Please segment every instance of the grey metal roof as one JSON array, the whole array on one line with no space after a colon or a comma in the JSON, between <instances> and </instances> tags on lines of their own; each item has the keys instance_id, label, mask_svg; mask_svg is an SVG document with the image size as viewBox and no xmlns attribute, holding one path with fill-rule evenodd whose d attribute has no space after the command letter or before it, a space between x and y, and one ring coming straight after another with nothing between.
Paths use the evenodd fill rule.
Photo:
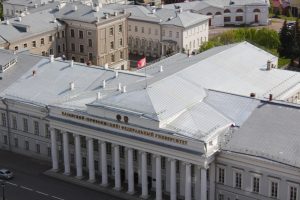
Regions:
<instances>
[{"instance_id":1,"label":"grey metal roof","mask_svg":"<svg viewBox=\"0 0 300 200\"><path fill-rule=\"evenodd\" d=\"M1 92L7 88L15 82L26 72L33 66L42 59L42 58L43 57L30 55L24 52L22 53L18 53L17 56L18 60L16 64L11 67L2 74L2 80L0 80L0 92ZM0 60L1 58L1 57L5 57L13 55L14 54L10 51L6 50L1 50L0 48Z\"/></svg>"},{"instance_id":2,"label":"grey metal roof","mask_svg":"<svg viewBox=\"0 0 300 200\"><path fill-rule=\"evenodd\" d=\"M300 167L300 159L299 155L300 151L300 139L299 135L300 125L299 121L300 119L300 108L295 106L291 106L273 103L275 104L266 103L262 102L254 111L252 114L241 128L235 132L223 150L248 155L256 156L270 160L298 167Z\"/></svg>"},{"instance_id":3,"label":"grey metal roof","mask_svg":"<svg viewBox=\"0 0 300 200\"><path fill-rule=\"evenodd\" d=\"M1 65L3 66L7 64L9 62L17 56L14 54L12 53L14 52L3 50L0 49L0 67Z\"/></svg>"},{"instance_id":4,"label":"grey metal roof","mask_svg":"<svg viewBox=\"0 0 300 200\"><path fill-rule=\"evenodd\" d=\"M0 36L6 40L11 43L14 42L19 41L19 40L31 37L34 35L50 31L62 26L62 24L58 21L54 21L55 18L51 12L51 10L46 10L38 12L37 12L24 16L20 22L17 17L15 18L9 19L9 24L6 24L6 21L4 21L0 22ZM26 32L25 28L28 28Z\"/></svg>"},{"instance_id":5,"label":"grey metal roof","mask_svg":"<svg viewBox=\"0 0 300 200\"><path fill-rule=\"evenodd\" d=\"M163 8L155 8L148 6L147 7L139 5L128 5L112 4L108 4L103 7L108 8L116 10L125 10L130 13L129 19L139 20L144 21L152 22L164 25L172 25L180 27L185 27L183 28L190 26L200 23L206 20L208 20L208 17L203 15L198 14L189 12L188 11L184 12L179 12L173 9Z\"/></svg>"}]
</instances>

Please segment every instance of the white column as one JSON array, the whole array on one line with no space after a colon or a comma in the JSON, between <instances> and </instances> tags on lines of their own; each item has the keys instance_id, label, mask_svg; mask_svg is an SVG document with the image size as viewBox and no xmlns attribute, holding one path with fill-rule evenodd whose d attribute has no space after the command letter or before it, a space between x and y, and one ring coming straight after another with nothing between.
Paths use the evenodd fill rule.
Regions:
<instances>
[{"instance_id":1,"label":"white column","mask_svg":"<svg viewBox=\"0 0 300 200\"><path fill-rule=\"evenodd\" d=\"M134 192L134 176L133 159L133 150L134 149L130 148L128 150L127 162L128 160L128 168L127 166L128 172L128 192L126 193L133 194L134 194L135 190Z\"/></svg>"},{"instance_id":2,"label":"white column","mask_svg":"<svg viewBox=\"0 0 300 200\"><path fill-rule=\"evenodd\" d=\"M161 156L157 155L156 158L156 200L162 200L162 188L161 173Z\"/></svg>"},{"instance_id":3,"label":"white column","mask_svg":"<svg viewBox=\"0 0 300 200\"><path fill-rule=\"evenodd\" d=\"M78 179L82 178L82 163L81 146L81 140L80 135L76 134L74 134L75 138L75 152L76 156L75 154L76 164L76 175Z\"/></svg>"},{"instance_id":4,"label":"white column","mask_svg":"<svg viewBox=\"0 0 300 200\"><path fill-rule=\"evenodd\" d=\"M200 197L201 197L200 192L201 194L201 179L200 166L195 166L194 171L195 169L195 185L194 192L195 200L201 200Z\"/></svg>"},{"instance_id":5,"label":"white column","mask_svg":"<svg viewBox=\"0 0 300 200\"><path fill-rule=\"evenodd\" d=\"M94 154L93 139L88 137L87 136L87 140L88 154L88 160L89 176L89 182L95 182L95 175L94 158Z\"/></svg>"},{"instance_id":6,"label":"white column","mask_svg":"<svg viewBox=\"0 0 300 200\"><path fill-rule=\"evenodd\" d=\"M52 170L54 171L58 171L58 158L57 143L57 139L55 131L56 130L52 128L51 130L50 128L51 140L51 149L52 165Z\"/></svg>"},{"instance_id":7,"label":"white column","mask_svg":"<svg viewBox=\"0 0 300 200\"><path fill-rule=\"evenodd\" d=\"M70 165L69 150L69 141L68 134L67 132L63 132L63 146L64 162L64 174L66 175L70 175Z\"/></svg>"},{"instance_id":8,"label":"white column","mask_svg":"<svg viewBox=\"0 0 300 200\"><path fill-rule=\"evenodd\" d=\"M101 145L101 170L102 180L101 185L105 187L108 185L107 167L107 157L106 146L106 142L103 142L102 140Z\"/></svg>"},{"instance_id":9,"label":"white column","mask_svg":"<svg viewBox=\"0 0 300 200\"><path fill-rule=\"evenodd\" d=\"M185 166L185 200L191 200L191 185L192 187L191 182L191 164L187 163Z\"/></svg>"},{"instance_id":10,"label":"white column","mask_svg":"<svg viewBox=\"0 0 300 200\"><path fill-rule=\"evenodd\" d=\"M176 160L172 159L170 161L170 198L171 200L175 200L177 199L176 184Z\"/></svg>"},{"instance_id":11,"label":"white column","mask_svg":"<svg viewBox=\"0 0 300 200\"><path fill-rule=\"evenodd\" d=\"M121 185L120 168L120 158L119 145L114 145L114 158L115 178L114 176L115 180L115 185L114 189L118 191L121 190Z\"/></svg>"},{"instance_id":12,"label":"white column","mask_svg":"<svg viewBox=\"0 0 300 200\"><path fill-rule=\"evenodd\" d=\"M201 193L200 191L201 195L201 200L207 200L207 170L203 168L201 168Z\"/></svg>"},{"instance_id":13,"label":"white column","mask_svg":"<svg viewBox=\"0 0 300 200\"><path fill-rule=\"evenodd\" d=\"M148 180L147 171L147 153L145 152L141 152L141 167L142 189L142 193L141 198L148 198L148 182L147 178Z\"/></svg>"}]
</instances>

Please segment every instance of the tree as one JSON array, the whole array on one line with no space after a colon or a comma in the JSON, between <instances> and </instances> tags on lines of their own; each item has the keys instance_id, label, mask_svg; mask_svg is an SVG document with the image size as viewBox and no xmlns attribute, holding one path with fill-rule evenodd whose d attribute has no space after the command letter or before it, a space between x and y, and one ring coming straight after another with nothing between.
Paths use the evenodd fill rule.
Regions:
<instances>
[{"instance_id":1,"label":"tree","mask_svg":"<svg viewBox=\"0 0 300 200\"><path fill-rule=\"evenodd\" d=\"M300 56L300 33L299 20L297 19L295 23L295 25L292 29L291 31L292 33L293 44L291 50L291 63L293 63L295 59L299 58ZM298 67L300 67L300 63L298 61Z\"/></svg>"},{"instance_id":2,"label":"tree","mask_svg":"<svg viewBox=\"0 0 300 200\"><path fill-rule=\"evenodd\" d=\"M0 1L0 19L3 20L3 6L1 0Z\"/></svg>"},{"instance_id":3,"label":"tree","mask_svg":"<svg viewBox=\"0 0 300 200\"><path fill-rule=\"evenodd\" d=\"M288 27L287 25L287 21L285 20L281 29L280 34L279 32L280 46L278 48L278 52L280 57L290 57L292 54L292 48L291 48L293 45L293 40L292 36L291 31Z\"/></svg>"}]
</instances>

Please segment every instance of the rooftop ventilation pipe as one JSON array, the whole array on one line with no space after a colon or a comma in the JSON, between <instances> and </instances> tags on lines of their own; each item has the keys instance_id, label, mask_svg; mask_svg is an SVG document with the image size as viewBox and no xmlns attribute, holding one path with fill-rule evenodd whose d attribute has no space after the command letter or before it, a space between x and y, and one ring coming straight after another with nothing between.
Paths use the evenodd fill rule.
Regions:
<instances>
[{"instance_id":1,"label":"rooftop ventilation pipe","mask_svg":"<svg viewBox=\"0 0 300 200\"><path fill-rule=\"evenodd\" d=\"M123 86L123 88L122 93L126 93L126 86Z\"/></svg>"},{"instance_id":2,"label":"rooftop ventilation pipe","mask_svg":"<svg viewBox=\"0 0 300 200\"><path fill-rule=\"evenodd\" d=\"M161 64L159 72L163 72L163 66Z\"/></svg>"},{"instance_id":3,"label":"rooftop ventilation pipe","mask_svg":"<svg viewBox=\"0 0 300 200\"><path fill-rule=\"evenodd\" d=\"M73 91L75 87L75 83L73 81L69 83L70 90Z\"/></svg>"},{"instance_id":4,"label":"rooftop ventilation pipe","mask_svg":"<svg viewBox=\"0 0 300 200\"><path fill-rule=\"evenodd\" d=\"M116 72L115 70L115 78L118 78L118 74L119 75L117 70Z\"/></svg>"},{"instance_id":5,"label":"rooftop ventilation pipe","mask_svg":"<svg viewBox=\"0 0 300 200\"><path fill-rule=\"evenodd\" d=\"M107 87L106 86L106 82L107 81L103 80L102 85L103 88Z\"/></svg>"},{"instance_id":6,"label":"rooftop ventilation pipe","mask_svg":"<svg viewBox=\"0 0 300 200\"><path fill-rule=\"evenodd\" d=\"M50 62L54 62L54 55L50 55Z\"/></svg>"},{"instance_id":7,"label":"rooftop ventilation pipe","mask_svg":"<svg viewBox=\"0 0 300 200\"><path fill-rule=\"evenodd\" d=\"M269 94L269 101L272 101L273 99L273 95L271 94Z\"/></svg>"},{"instance_id":8,"label":"rooftop ventilation pipe","mask_svg":"<svg viewBox=\"0 0 300 200\"><path fill-rule=\"evenodd\" d=\"M97 100L101 99L101 93L99 92L97 92Z\"/></svg>"},{"instance_id":9,"label":"rooftop ventilation pipe","mask_svg":"<svg viewBox=\"0 0 300 200\"><path fill-rule=\"evenodd\" d=\"M118 85L118 91L121 91L122 90L122 86L120 82Z\"/></svg>"},{"instance_id":10,"label":"rooftop ventilation pipe","mask_svg":"<svg viewBox=\"0 0 300 200\"><path fill-rule=\"evenodd\" d=\"M70 67L73 67L74 65L74 61L72 59L70 62Z\"/></svg>"},{"instance_id":11,"label":"rooftop ventilation pipe","mask_svg":"<svg viewBox=\"0 0 300 200\"><path fill-rule=\"evenodd\" d=\"M272 66L271 61L269 59L267 62L267 70L271 70Z\"/></svg>"},{"instance_id":12,"label":"rooftop ventilation pipe","mask_svg":"<svg viewBox=\"0 0 300 200\"><path fill-rule=\"evenodd\" d=\"M19 16L18 19L19 23L20 22L22 21L22 17Z\"/></svg>"},{"instance_id":13,"label":"rooftop ventilation pipe","mask_svg":"<svg viewBox=\"0 0 300 200\"><path fill-rule=\"evenodd\" d=\"M6 25L9 25L10 24L9 20L6 20Z\"/></svg>"},{"instance_id":14,"label":"rooftop ventilation pipe","mask_svg":"<svg viewBox=\"0 0 300 200\"><path fill-rule=\"evenodd\" d=\"M104 69L108 69L108 64L107 62L104 66Z\"/></svg>"}]
</instances>

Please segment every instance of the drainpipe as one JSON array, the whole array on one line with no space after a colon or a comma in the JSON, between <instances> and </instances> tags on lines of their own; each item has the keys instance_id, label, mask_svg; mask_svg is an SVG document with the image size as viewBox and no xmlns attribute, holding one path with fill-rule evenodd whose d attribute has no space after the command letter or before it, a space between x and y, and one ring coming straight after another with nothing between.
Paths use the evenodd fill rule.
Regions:
<instances>
[{"instance_id":1,"label":"drainpipe","mask_svg":"<svg viewBox=\"0 0 300 200\"><path fill-rule=\"evenodd\" d=\"M2 99L3 104L6 106L7 125L8 140L9 151L11 151L11 146L10 137L11 139L10 135L11 137L10 123L9 116L8 105L6 101L4 100L6 99Z\"/></svg>"}]
</instances>

